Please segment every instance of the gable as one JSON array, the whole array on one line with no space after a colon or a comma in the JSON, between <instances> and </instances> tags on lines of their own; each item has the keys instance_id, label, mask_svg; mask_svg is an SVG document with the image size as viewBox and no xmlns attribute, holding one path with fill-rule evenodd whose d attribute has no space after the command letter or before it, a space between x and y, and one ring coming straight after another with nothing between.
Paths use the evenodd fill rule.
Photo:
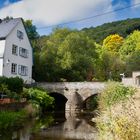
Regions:
<instances>
[{"instance_id":1,"label":"gable","mask_svg":"<svg viewBox=\"0 0 140 140\"><path fill-rule=\"evenodd\" d=\"M12 19L1 21L0 26L0 39L2 39L6 38L8 34L12 31L12 29L16 27L16 25L20 22L20 18L15 18L17 19Z\"/></svg>"}]
</instances>

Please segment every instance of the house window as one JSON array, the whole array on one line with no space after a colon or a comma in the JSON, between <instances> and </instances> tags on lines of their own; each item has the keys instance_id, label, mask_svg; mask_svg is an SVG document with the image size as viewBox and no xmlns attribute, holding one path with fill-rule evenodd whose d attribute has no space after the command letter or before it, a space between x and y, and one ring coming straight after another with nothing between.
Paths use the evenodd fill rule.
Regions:
<instances>
[{"instance_id":1,"label":"house window","mask_svg":"<svg viewBox=\"0 0 140 140\"><path fill-rule=\"evenodd\" d=\"M22 32L19 30L17 30L17 36L19 39L23 39L23 32Z\"/></svg>"},{"instance_id":2,"label":"house window","mask_svg":"<svg viewBox=\"0 0 140 140\"><path fill-rule=\"evenodd\" d=\"M26 58L28 57L28 50L20 47L19 50L19 55Z\"/></svg>"},{"instance_id":3,"label":"house window","mask_svg":"<svg viewBox=\"0 0 140 140\"><path fill-rule=\"evenodd\" d=\"M14 45L12 45L12 54L17 55L18 55L18 46Z\"/></svg>"},{"instance_id":4,"label":"house window","mask_svg":"<svg viewBox=\"0 0 140 140\"><path fill-rule=\"evenodd\" d=\"M17 65L18 64L12 63L11 68L11 73L13 74L17 74Z\"/></svg>"},{"instance_id":5,"label":"house window","mask_svg":"<svg viewBox=\"0 0 140 140\"><path fill-rule=\"evenodd\" d=\"M18 70L19 75L26 76L28 75L28 67L27 66L19 65Z\"/></svg>"}]
</instances>

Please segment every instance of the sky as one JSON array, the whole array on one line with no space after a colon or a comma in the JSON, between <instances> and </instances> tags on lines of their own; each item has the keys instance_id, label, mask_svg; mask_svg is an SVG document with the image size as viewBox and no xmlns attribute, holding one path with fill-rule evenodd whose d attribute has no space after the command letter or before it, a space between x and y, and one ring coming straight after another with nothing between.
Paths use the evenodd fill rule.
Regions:
<instances>
[{"instance_id":1,"label":"sky","mask_svg":"<svg viewBox=\"0 0 140 140\"><path fill-rule=\"evenodd\" d=\"M67 27L73 29L78 29L87 28L92 26L95 27L101 25L101 24L119 20L121 20L129 18L140 18L140 0L0 0L0 18L3 18L7 16L11 16L15 18L20 17L21 17L26 20L27 19L31 19L36 27L40 35L45 35L51 33L53 28L58 27L56 26L63 27ZM121 8L126 8L125 9L117 11ZM109 14L104 14L104 13L108 13ZM80 20L83 19L85 20ZM68 24L63 24L66 23Z\"/></svg>"}]
</instances>

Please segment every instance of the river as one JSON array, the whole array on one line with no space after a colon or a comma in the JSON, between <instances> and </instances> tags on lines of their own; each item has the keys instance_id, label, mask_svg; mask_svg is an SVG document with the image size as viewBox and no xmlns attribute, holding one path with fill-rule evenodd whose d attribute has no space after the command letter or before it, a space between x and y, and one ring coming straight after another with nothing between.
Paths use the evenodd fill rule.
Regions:
<instances>
[{"instance_id":1,"label":"river","mask_svg":"<svg viewBox=\"0 0 140 140\"><path fill-rule=\"evenodd\" d=\"M15 131L11 130L9 130L0 134L0 140L97 140L97 131L95 127L95 124L90 121L91 120L91 116L88 114L83 115L79 114L70 114L66 116L65 115L64 113L50 113L52 114L47 114L42 117L30 120L28 120L24 123L24 127L21 129Z\"/></svg>"}]
</instances>

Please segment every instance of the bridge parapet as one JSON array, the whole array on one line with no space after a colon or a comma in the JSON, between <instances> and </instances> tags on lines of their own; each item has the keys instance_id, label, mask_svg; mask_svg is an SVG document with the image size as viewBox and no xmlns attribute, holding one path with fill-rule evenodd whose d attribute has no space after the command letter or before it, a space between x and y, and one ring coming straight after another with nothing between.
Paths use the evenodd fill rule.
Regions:
<instances>
[{"instance_id":1,"label":"bridge parapet","mask_svg":"<svg viewBox=\"0 0 140 140\"><path fill-rule=\"evenodd\" d=\"M63 89L67 88L72 89L77 89L86 88L90 89L99 88L104 88L105 83L97 82L51 82L53 83L45 82L41 82L43 83L38 83L38 86L42 86L41 87L53 89L54 88L59 89Z\"/></svg>"}]
</instances>

